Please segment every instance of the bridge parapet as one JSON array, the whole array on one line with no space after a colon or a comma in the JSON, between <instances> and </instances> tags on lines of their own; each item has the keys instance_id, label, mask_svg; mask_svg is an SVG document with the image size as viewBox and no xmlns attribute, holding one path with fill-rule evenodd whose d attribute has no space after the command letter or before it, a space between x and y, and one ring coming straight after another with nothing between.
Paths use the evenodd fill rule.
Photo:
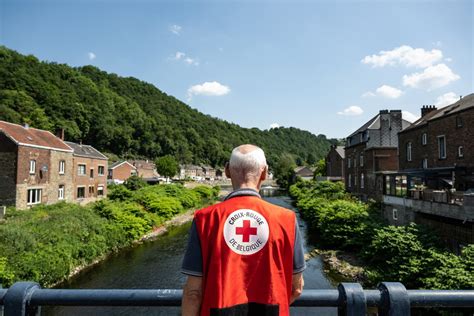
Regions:
<instances>
[{"instance_id":1,"label":"bridge parapet","mask_svg":"<svg viewBox=\"0 0 474 316\"><path fill-rule=\"evenodd\" d=\"M432 307L439 308L467 308L474 309L474 290L406 290L402 283L392 282L382 282L376 290L364 290L359 283L341 283L336 290L304 290L302 296L291 306L300 307L337 307L339 316L345 315L358 316L366 315L368 306L377 308L380 316L405 316L410 315L410 308ZM4 305L4 316L22 316L39 315L41 306L181 306L182 291L173 289L43 289L35 282L18 282L8 289L0 289L0 307Z\"/></svg>"}]
</instances>

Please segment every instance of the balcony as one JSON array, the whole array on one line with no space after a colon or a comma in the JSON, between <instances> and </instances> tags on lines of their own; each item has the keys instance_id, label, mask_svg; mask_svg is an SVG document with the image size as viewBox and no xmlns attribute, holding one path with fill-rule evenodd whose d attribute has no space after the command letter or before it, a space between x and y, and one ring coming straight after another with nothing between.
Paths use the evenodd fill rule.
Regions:
<instances>
[{"instance_id":1,"label":"balcony","mask_svg":"<svg viewBox=\"0 0 474 316\"><path fill-rule=\"evenodd\" d=\"M401 283L393 282L383 282L374 290L364 290L359 283L341 283L336 290L305 290L301 296L292 306L297 307L314 307L317 314L317 307L338 307L338 315L346 315L359 316L366 315L369 308L375 308L379 315L404 316L409 316L412 309L429 307L471 310L474 308L474 290L407 290ZM5 316L16 316L39 315L41 311L41 306L181 306L182 291L173 289L142 290L138 289L83 289L77 290L43 289L35 282L18 282L8 289L0 289L0 313L2 304Z\"/></svg>"}]
</instances>

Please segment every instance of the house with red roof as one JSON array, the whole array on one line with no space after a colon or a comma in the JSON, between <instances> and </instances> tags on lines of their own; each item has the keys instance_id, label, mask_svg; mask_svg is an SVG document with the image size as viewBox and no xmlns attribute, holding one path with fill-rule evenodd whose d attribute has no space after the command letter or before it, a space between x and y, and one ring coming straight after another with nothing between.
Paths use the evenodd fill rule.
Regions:
<instances>
[{"instance_id":1,"label":"house with red roof","mask_svg":"<svg viewBox=\"0 0 474 316\"><path fill-rule=\"evenodd\" d=\"M48 131L32 128L27 125L23 126L3 121L0 121L0 205L13 206L19 209L24 209L39 204L52 204L61 201L73 201L73 190L74 186L72 174L73 162L73 149L62 140Z\"/></svg>"}]
</instances>

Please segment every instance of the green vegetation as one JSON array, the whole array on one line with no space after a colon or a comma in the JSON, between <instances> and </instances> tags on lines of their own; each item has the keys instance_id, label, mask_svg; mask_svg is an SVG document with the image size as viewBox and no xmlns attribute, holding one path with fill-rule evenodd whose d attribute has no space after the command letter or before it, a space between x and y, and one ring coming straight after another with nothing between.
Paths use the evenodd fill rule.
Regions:
<instances>
[{"instance_id":1,"label":"green vegetation","mask_svg":"<svg viewBox=\"0 0 474 316\"><path fill-rule=\"evenodd\" d=\"M29 123L33 127L45 129L55 133L60 129L64 129L66 139L72 141L82 141L93 146L102 151L126 158L143 157L154 159L161 156L170 155L182 163L209 164L213 166L222 166L228 159L233 148L244 143L253 143L263 148L271 167L283 153L293 153L300 163L313 163L324 156L329 149L330 141L323 135L316 136L308 132L293 128L277 128L263 131L256 128L245 128L201 113L150 84L134 78L125 78L104 72L93 66L73 68L63 64L41 62L32 55L25 56L0 45L0 119L19 124Z\"/></svg>"},{"instance_id":2,"label":"green vegetation","mask_svg":"<svg viewBox=\"0 0 474 316\"><path fill-rule=\"evenodd\" d=\"M474 244L465 247L460 256L455 255L440 247L434 235L421 226L413 223L407 226L389 226L380 218L379 205L371 203L366 204L356 200L345 192L343 183L307 181L300 181L290 187L290 195L296 200L296 204L302 215L319 239L321 246L336 249L344 250L358 254L365 264L365 273L368 285L374 285L382 281L400 281L408 288L447 289L470 289L474 287Z\"/></svg>"},{"instance_id":3,"label":"green vegetation","mask_svg":"<svg viewBox=\"0 0 474 316\"><path fill-rule=\"evenodd\" d=\"M109 198L88 205L84 207L75 204L63 203L47 206L38 206L31 209L21 211L13 209L8 209L6 221L0 224L0 284L8 286L17 281L24 280L38 281L42 286L49 286L65 279L77 267L86 265L118 249L131 245L134 241L172 217L188 209L200 207L214 202L219 192L218 188L199 186L193 189L187 189L180 185L163 185L138 187L134 190L121 185L109 187Z\"/></svg>"},{"instance_id":4,"label":"green vegetation","mask_svg":"<svg viewBox=\"0 0 474 316\"><path fill-rule=\"evenodd\" d=\"M179 165L175 158L174 157L170 155L166 155L157 159L155 163L158 173L163 176L169 178L175 176L179 171Z\"/></svg>"}]
</instances>

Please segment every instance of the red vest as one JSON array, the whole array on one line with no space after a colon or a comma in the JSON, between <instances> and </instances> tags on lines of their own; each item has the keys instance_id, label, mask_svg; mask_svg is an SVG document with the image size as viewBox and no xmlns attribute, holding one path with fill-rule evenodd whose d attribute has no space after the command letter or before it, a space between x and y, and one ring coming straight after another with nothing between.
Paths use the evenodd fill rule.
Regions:
<instances>
[{"instance_id":1,"label":"red vest","mask_svg":"<svg viewBox=\"0 0 474 316\"><path fill-rule=\"evenodd\" d=\"M196 212L194 219L199 237L201 246L203 260L203 299L201 309L201 315L207 315L231 308L245 308L249 305L277 306L280 315L288 315L292 286L294 243L295 235L295 214L291 211L269 203L255 196L238 196Z\"/></svg>"}]
</instances>

